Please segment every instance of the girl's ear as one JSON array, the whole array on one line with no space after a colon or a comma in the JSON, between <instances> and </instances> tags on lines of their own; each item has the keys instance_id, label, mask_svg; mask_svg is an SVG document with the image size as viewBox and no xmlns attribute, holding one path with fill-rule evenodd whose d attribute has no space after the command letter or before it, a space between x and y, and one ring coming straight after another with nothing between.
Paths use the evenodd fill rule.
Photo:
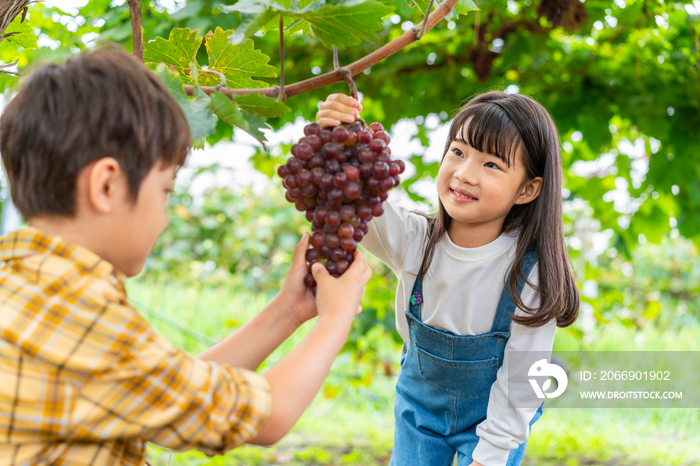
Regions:
<instances>
[{"instance_id":1,"label":"girl's ear","mask_svg":"<svg viewBox=\"0 0 700 466\"><path fill-rule=\"evenodd\" d=\"M533 179L529 180L523 185L517 198L515 204L520 205L530 203L538 197L541 190L543 178L541 177L536 177Z\"/></svg>"}]
</instances>

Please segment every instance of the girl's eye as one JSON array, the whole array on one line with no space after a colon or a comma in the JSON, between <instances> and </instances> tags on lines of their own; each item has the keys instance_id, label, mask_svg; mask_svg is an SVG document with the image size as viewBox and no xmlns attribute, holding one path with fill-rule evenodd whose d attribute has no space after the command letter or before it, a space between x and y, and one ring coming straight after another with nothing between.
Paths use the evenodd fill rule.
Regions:
<instances>
[{"instance_id":1,"label":"girl's eye","mask_svg":"<svg viewBox=\"0 0 700 466\"><path fill-rule=\"evenodd\" d=\"M493 162L487 162L485 165L490 168L494 168L499 169L501 168L496 164Z\"/></svg>"},{"instance_id":2,"label":"girl's eye","mask_svg":"<svg viewBox=\"0 0 700 466\"><path fill-rule=\"evenodd\" d=\"M462 151L460 149L454 148L452 149L453 153L459 157L462 157L463 155Z\"/></svg>"}]
</instances>

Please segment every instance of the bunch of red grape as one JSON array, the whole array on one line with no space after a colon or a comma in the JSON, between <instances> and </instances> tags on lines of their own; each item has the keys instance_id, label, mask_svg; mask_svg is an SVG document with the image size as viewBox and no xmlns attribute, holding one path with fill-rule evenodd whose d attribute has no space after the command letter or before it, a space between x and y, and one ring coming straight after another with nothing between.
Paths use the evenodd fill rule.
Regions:
<instances>
[{"instance_id":1,"label":"bunch of red grape","mask_svg":"<svg viewBox=\"0 0 700 466\"><path fill-rule=\"evenodd\" d=\"M357 121L351 124L324 129L317 123L311 123L304 128L305 136L290 148L293 156L277 170L286 190L286 199L294 204L298 211L306 211L306 219L312 223L311 246L305 254L309 267L316 262L322 262L330 274L337 277L344 273L352 263L356 247L368 230L368 221L383 214L382 203L387 199L389 190L399 185L399 175L406 169L402 160L391 160L389 146L390 138L379 122L367 126ZM306 285L314 291L316 283L309 272L304 280Z\"/></svg>"}]
</instances>

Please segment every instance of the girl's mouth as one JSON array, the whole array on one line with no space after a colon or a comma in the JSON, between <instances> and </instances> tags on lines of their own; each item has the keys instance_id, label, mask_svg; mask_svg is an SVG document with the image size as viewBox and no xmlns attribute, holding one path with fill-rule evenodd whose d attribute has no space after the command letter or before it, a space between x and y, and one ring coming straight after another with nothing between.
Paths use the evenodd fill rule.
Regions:
<instances>
[{"instance_id":1,"label":"girl's mouth","mask_svg":"<svg viewBox=\"0 0 700 466\"><path fill-rule=\"evenodd\" d=\"M456 191L451 188L450 189L451 198L457 202L473 202L477 200L479 200L466 194L456 192Z\"/></svg>"}]
</instances>

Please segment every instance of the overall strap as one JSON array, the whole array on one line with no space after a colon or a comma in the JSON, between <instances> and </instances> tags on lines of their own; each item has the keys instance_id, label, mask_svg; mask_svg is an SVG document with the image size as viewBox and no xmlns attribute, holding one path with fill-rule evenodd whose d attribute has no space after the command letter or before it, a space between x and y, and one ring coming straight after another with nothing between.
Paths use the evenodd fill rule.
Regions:
<instances>
[{"instance_id":1,"label":"overall strap","mask_svg":"<svg viewBox=\"0 0 700 466\"><path fill-rule=\"evenodd\" d=\"M420 268L412 289L409 298L409 311L418 321L422 321L421 316L421 311L423 300L423 290L422 281L420 277ZM421 261L421 267L427 251L427 248L424 252L423 258Z\"/></svg>"},{"instance_id":2,"label":"overall strap","mask_svg":"<svg viewBox=\"0 0 700 466\"><path fill-rule=\"evenodd\" d=\"M506 283L502 291L494 320L492 325L491 332L509 332L511 319L510 316L515 310L515 305L509 292L510 280L509 282L510 269L506 277ZM523 261L522 269L524 277L529 277L533 267L537 260L537 255L536 250L532 249L527 252ZM521 294L525 283L521 277L518 277L518 289Z\"/></svg>"}]
</instances>

